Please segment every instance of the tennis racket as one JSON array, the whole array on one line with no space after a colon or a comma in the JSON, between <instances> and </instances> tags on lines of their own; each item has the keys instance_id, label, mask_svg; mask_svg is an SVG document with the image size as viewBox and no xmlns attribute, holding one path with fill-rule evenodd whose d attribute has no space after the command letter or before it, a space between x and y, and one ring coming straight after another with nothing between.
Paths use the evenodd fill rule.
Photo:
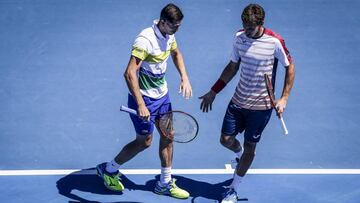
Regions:
<instances>
[{"instance_id":1,"label":"tennis racket","mask_svg":"<svg viewBox=\"0 0 360 203\"><path fill-rule=\"evenodd\" d=\"M275 98L273 86L269 76L266 74L264 74L265 82L267 90L270 100L272 108L274 108L276 110L275 102ZM288 130L283 118L282 115L277 113L277 110L276 112L279 119L280 119L283 130L284 135L288 135Z\"/></svg>"},{"instance_id":2,"label":"tennis racket","mask_svg":"<svg viewBox=\"0 0 360 203\"><path fill-rule=\"evenodd\" d=\"M161 114L157 114L160 118L158 124L159 129L162 133L164 135L175 142L182 143L187 143L195 139L198 134L199 128L198 123L194 117L187 113L180 111L171 111ZM133 109L129 108L125 106L120 106L120 110L137 116L137 111ZM151 122L155 124L152 120Z\"/></svg>"}]
</instances>

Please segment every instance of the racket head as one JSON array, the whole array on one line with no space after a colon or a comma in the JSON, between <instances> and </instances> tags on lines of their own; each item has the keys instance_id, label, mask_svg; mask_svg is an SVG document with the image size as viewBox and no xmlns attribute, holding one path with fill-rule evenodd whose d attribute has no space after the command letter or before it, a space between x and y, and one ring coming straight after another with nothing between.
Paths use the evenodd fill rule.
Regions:
<instances>
[{"instance_id":1,"label":"racket head","mask_svg":"<svg viewBox=\"0 0 360 203\"><path fill-rule=\"evenodd\" d=\"M159 129L163 135L172 140L175 142L182 143L187 143L193 140L197 137L199 129L199 127L198 123L195 118L191 115L185 112L181 111L171 111L164 114L161 114L159 119L158 124Z\"/></svg>"},{"instance_id":2,"label":"racket head","mask_svg":"<svg viewBox=\"0 0 360 203\"><path fill-rule=\"evenodd\" d=\"M266 87L270 100L271 105L274 109L275 107L275 98L274 91L272 83L268 74L264 74L264 76Z\"/></svg>"}]
</instances>

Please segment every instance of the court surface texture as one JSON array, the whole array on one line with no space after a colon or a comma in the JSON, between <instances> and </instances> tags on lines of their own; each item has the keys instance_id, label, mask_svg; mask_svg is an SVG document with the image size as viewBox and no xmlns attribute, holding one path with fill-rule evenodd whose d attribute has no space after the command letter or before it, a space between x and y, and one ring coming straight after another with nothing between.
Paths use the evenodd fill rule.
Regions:
<instances>
[{"instance_id":1,"label":"court surface texture","mask_svg":"<svg viewBox=\"0 0 360 203\"><path fill-rule=\"evenodd\" d=\"M122 166L123 179L126 189L121 193L109 192L95 173L94 167L101 162L110 161L124 145L134 139L135 133L128 115L119 111L119 107L127 102L128 91L123 75L129 59L132 43L139 32L152 24L168 1L63 0L0 0L0 200L7 203L32 202L56 203L61 202L156 203L179 202L218 202L225 187L231 183L233 168L231 161L236 156L220 144L219 139L223 116L239 79L239 73L216 98L211 113L201 113L199 97L206 93L217 79L229 61L234 33L242 27L240 16L244 7L252 1L245 0L226 0L174 1L183 11L185 18L176 36L179 47L183 54L194 95L190 100L185 100L177 93L180 80L177 72L170 58L166 77L168 82L173 108L191 113L198 121L200 126L199 137L187 144L175 144L173 173L178 185L192 193L188 199L182 200L157 195L152 192L155 182L159 177L160 162L158 156L159 135L155 133L153 143L149 148ZM352 0L293 0L258 0L266 12L265 26L281 34L294 60L296 68L296 78L284 116L289 132L288 136L282 135L281 125L274 112L257 148L256 157L240 189L240 202L320 203L354 203L360 201L360 116L360 69L356 66L360 65L360 17L358 13L360 1ZM279 97L283 84L284 68L280 65L277 72L276 91Z\"/></svg>"}]
</instances>

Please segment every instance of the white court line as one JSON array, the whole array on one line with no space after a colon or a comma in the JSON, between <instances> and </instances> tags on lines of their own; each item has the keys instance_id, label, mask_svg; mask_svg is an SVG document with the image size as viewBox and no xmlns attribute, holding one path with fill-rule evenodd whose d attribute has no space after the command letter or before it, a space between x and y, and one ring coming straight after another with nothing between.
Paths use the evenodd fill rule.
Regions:
<instances>
[{"instance_id":1,"label":"white court line","mask_svg":"<svg viewBox=\"0 0 360 203\"><path fill-rule=\"evenodd\" d=\"M249 169L247 174L266 175L360 175L360 169ZM0 176L29 176L33 175L37 176L44 175L68 175L74 173L74 175L83 175L96 174L95 169L88 170L84 169L71 169L69 170L0 170ZM224 169L172 169L172 174L227 174L231 174L235 171L232 169L230 164L226 164ZM160 169L122 169L121 172L126 175L126 174L137 175L143 175L160 174Z\"/></svg>"}]
</instances>

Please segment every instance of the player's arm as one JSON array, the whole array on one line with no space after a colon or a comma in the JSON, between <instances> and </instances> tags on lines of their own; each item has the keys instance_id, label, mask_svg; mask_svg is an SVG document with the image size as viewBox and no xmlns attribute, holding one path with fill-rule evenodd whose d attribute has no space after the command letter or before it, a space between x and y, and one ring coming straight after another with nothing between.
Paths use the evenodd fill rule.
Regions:
<instances>
[{"instance_id":1,"label":"player's arm","mask_svg":"<svg viewBox=\"0 0 360 203\"><path fill-rule=\"evenodd\" d=\"M239 69L239 64L241 63L237 62L230 61L223 71L219 79L223 81L226 84L231 81L233 77L234 77ZM218 93L217 91L216 93Z\"/></svg>"},{"instance_id":2,"label":"player's arm","mask_svg":"<svg viewBox=\"0 0 360 203\"><path fill-rule=\"evenodd\" d=\"M240 62L241 61L237 62L230 61L226 67L224 69L220 77L212 87L209 92L198 98L202 100L200 108L203 112L208 112L210 107L210 110L212 110L212 104L215 98L217 93L218 93L225 87L227 83L231 81L232 79L236 74L239 69Z\"/></svg>"},{"instance_id":3,"label":"player's arm","mask_svg":"<svg viewBox=\"0 0 360 203\"><path fill-rule=\"evenodd\" d=\"M281 98L278 100L276 104L277 110L279 114L283 113L284 110L286 106L294 81L295 77L295 67L293 63L292 63L288 66L284 68L286 68L285 79L282 94Z\"/></svg>"},{"instance_id":4,"label":"player's arm","mask_svg":"<svg viewBox=\"0 0 360 203\"><path fill-rule=\"evenodd\" d=\"M131 56L127 67L125 71L124 76L126 82L129 90L135 99L136 102L138 106L138 113L141 118L145 120L149 120L150 114L147 108L140 92L139 81L138 82L137 72L139 69L142 62L142 60L134 56Z\"/></svg>"},{"instance_id":5,"label":"player's arm","mask_svg":"<svg viewBox=\"0 0 360 203\"><path fill-rule=\"evenodd\" d=\"M183 57L181 52L180 52L179 48L177 48L171 51L171 56L173 60L174 64L178 71L180 75L181 79L181 83L179 89L179 93L180 93L187 99L192 96L192 89L186 70Z\"/></svg>"}]
</instances>

